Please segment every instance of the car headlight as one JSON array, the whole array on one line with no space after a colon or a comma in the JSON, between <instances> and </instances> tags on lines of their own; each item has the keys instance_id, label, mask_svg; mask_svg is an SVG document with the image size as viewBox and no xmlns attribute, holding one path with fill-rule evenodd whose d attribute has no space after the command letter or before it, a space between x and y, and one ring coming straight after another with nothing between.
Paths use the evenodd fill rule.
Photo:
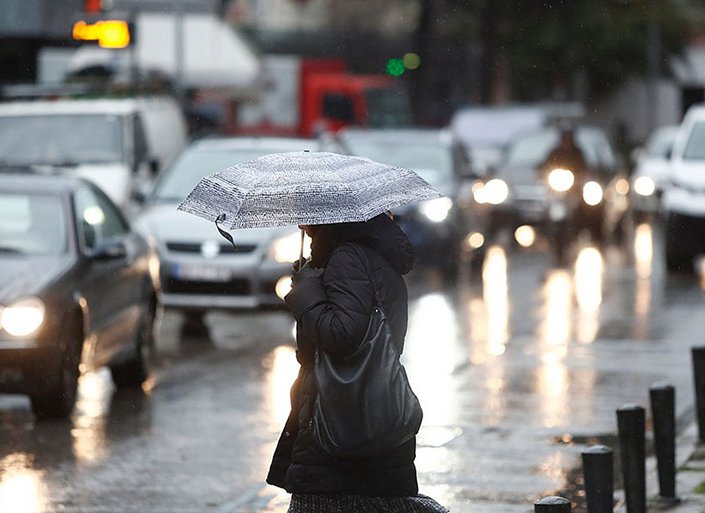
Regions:
<instances>
[{"instance_id":1,"label":"car headlight","mask_svg":"<svg viewBox=\"0 0 705 513\"><path fill-rule=\"evenodd\" d=\"M40 299L33 297L29 297L17 301L3 308L0 312L0 325L2 329L12 336L19 337L29 336L37 331L43 323L45 318L45 308L44 304Z\"/></svg>"},{"instance_id":2,"label":"car headlight","mask_svg":"<svg viewBox=\"0 0 705 513\"><path fill-rule=\"evenodd\" d=\"M594 181L588 181L583 187L583 199L587 205L591 206L595 206L601 203L603 199L603 189L600 184Z\"/></svg>"},{"instance_id":3,"label":"car headlight","mask_svg":"<svg viewBox=\"0 0 705 513\"><path fill-rule=\"evenodd\" d=\"M654 180L649 177L645 176L638 176L634 182L633 186L636 193L641 196L650 196L654 194L656 188Z\"/></svg>"},{"instance_id":4,"label":"car headlight","mask_svg":"<svg viewBox=\"0 0 705 513\"><path fill-rule=\"evenodd\" d=\"M488 181L483 187L479 188L475 191L475 198L478 203L488 203L494 205L498 205L506 201L509 195L509 188L505 181L496 178Z\"/></svg>"},{"instance_id":5,"label":"car headlight","mask_svg":"<svg viewBox=\"0 0 705 513\"><path fill-rule=\"evenodd\" d=\"M280 238L273 241L268 251L267 256L270 260L273 260L279 263L293 263L300 257L301 245L301 235L298 231L289 235ZM305 235L304 246L304 258L310 257L311 251L311 239Z\"/></svg>"},{"instance_id":6,"label":"car headlight","mask_svg":"<svg viewBox=\"0 0 705 513\"><path fill-rule=\"evenodd\" d=\"M453 203L451 199L447 197L443 197L424 202L419 205L419 212L423 215L430 221L435 223L439 223L446 220L453 205Z\"/></svg>"},{"instance_id":7,"label":"car headlight","mask_svg":"<svg viewBox=\"0 0 705 513\"><path fill-rule=\"evenodd\" d=\"M548 183L551 189L557 192L565 192L571 189L574 183L575 179L573 172L571 170L560 168L556 168L551 170L548 176Z\"/></svg>"}]
</instances>

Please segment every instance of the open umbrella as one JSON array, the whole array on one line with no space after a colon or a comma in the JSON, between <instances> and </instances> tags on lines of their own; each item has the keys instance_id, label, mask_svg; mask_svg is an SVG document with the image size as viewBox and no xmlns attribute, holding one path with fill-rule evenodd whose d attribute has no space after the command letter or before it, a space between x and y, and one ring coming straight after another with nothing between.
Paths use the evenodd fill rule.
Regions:
<instances>
[{"instance_id":1,"label":"open umbrella","mask_svg":"<svg viewBox=\"0 0 705 513\"><path fill-rule=\"evenodd\" d=\"M215 222L222 235L232 241L232 237L222 229L252 228L297 225L311 225L366 221L388 210L404 205L440 197L442 195L411 170L385 165L365 158L325 152L311 152L303 151L271 154L239 164L204 177L178 207L181 210Z\"/></svg>"}]
</instances>

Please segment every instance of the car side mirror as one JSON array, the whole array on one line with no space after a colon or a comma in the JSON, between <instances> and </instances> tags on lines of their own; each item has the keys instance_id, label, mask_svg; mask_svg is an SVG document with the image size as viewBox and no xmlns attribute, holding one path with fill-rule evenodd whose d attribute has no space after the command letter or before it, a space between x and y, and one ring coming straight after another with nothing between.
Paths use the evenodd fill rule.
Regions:
<instances>
[{"instance_id":1,"label":"car side mirror","mask_svg":"<svg viewBox=\"0 0 705 513\"><path fill-rule=\"evenodd\" d=\"M91 259L101 261L119 259L127 257L128 252L124 241L112 239L101 243L95 248L91 254Z\"/></svg>"}]
</instances>

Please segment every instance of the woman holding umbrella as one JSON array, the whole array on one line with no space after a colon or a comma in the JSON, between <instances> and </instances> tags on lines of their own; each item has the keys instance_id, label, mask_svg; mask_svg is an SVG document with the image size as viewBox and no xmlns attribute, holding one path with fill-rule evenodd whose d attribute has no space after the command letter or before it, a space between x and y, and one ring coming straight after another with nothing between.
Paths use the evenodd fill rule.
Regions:
<instances>
[{"instance_id":1,"label":"woman holding umbrella","mask_svg":"<svg viewBox=\"0 0 705 513\"><path fill-rule=\"evenodd\" d=\"M365 159L328 153L298 152L265 156L208 176L201 181L178 208L214 221L225 238L233 239L224 229L270 226L298 225L312 238L311 260L294 266L293 288L284 300L297 321L297 359L301 367L290 393L292 408L277 445L266 481L293 493L289 513L448 512L430 497L419 495L415 467L415 438L423 415L400 362L407 326L407 290L403 277L413 266L413 250L409 241L387 210L441 195L412 171L388 166Z\"/></svg>"},{"instance_id":2,"label":"woman holding umbrella","mask_svg":"<svg viewBox=\"0 0 705 513\"><path fill-rule=\"evenodd\" d=\"M292 291L284 299L297 321L297 359L302 367L291 394L292 410L276 448L267 481L293 493L289 513L330 512L443 512L448 511L428 497L418 495L415 465L415 438L372 456L360 457L336 457L329 454L318 445L311 426L312 414L318 391L314 371L316 351L343 356L352 352L365 336L378 295L395 340L403 341L407 327L407 290L402 276L411 270L413 263L413 249L406 236L388 215L381 214L366 222L344 223L302 227L312 239L311 260L294 274Z\"/></svg>"}]
</instances>

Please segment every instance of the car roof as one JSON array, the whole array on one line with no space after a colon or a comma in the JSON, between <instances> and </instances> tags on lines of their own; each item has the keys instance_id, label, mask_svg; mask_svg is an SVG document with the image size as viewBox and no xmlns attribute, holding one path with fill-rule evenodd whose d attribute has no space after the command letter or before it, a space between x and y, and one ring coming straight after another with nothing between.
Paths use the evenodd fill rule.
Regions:
<instances>
[{"instance_id":1,"label":"car roof","mask_svg":"<svg viewBox=\"0 0 705 513\"><path fill-rule=\"evenodd\" d=\"M0 117L26 116L80 114L109 114L122 115L135 112L144 101L150 101L137 98L123 98L119 99L67 99L23 101L0 103Z\"/></svg>"},{"instance_id":2,"label":"car roof","mask_svg":"<svg viewBox=\"0 0 705 513\"><path fill-rule=\"evenodd\" d=\"M395 128L369 129L349 128L342 131L340 136L344 139L372 139L398 142L427 143L435 142L444 145L450 145L453 139L451 133L448 129L430 128Z\"/></svg>"},{"instance_id":3,"label":"car roof","mask_svg":"<svg viewBox=\"0 0 705 513\"><path fill-rule=\"evenodd\" d=\"M318 151L323 143L315 139L309 138L265 137L217 137L201 139L191 144L189 149L208 150L272 150L272 152L301 151L306 150Z\"/></svg>"},{"instance_id":4,"label":"car roof","mask_svg":"<svg viewBox=\"0 0 705 513\"><path fill-rule=\"evenodd\" d=\"M42 194L61 195L69 194L87 183L83 180L75 177L50 175L50 176L27 173L0 173L0 191L25 192Z\"/></svg>"}]
</instances>

